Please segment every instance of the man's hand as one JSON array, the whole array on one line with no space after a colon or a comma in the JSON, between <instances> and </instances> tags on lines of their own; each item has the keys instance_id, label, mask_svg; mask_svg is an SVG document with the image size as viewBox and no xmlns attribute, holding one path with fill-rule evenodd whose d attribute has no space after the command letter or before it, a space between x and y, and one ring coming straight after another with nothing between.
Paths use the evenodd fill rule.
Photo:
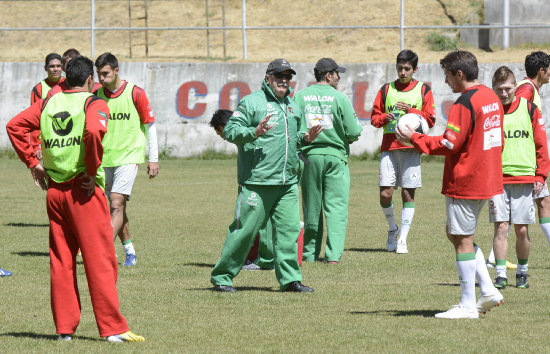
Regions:
<instances>
[{"instance_id":1,"label":"man's hand","mask_svg":"<svg viewBox=\"0 0 550 354\"><path fill-rule=\"evenodd\" d=\"M405 114L409 113L411 106L410 106L406 103L400 101L396 103L395 108L401 111L405 112Z\"/></svg>"},{"instance_id":2,"label":"man's hand","mask_svg":"<svg viewBox=\"0 0 550 354\"><path fill-rule=\"evenodd\" d=\"M38 160L42 160L43 157L42 150L36 150L35 153L36 157Z\"/></svg>"},{"instance_id":3,"label":"man's hand","mask_svg":"<svg viewBox=\"0 0 550 354\"><path fill-rule=\"evenodd\" d=\"M265 135L273 126L274 125L267 126L269 120L271 116L272 115L267 115L258 125L256 128L255 133L256 138L257 138L262 135Z\"/></svg>"},{"instance_id":4,"label":"man's hand","mask_svg":"<svg viewBox=\"0 0 550 354\"><path fill-rule=\"evenodd\" d=\"M31 168L30 169L34 182L35 185L43 190L47 190L47 187L46 180L48 176L44 168L41 164L37 164L37 165Z\"/></svg>"},{"instance_id":5,"label":"man's hand","mask_svg":"<svg viewBox=\"0 0 550 354\"><path fill-rule=\"evenodd\" d=\"M544 184L540 182L536 181L533 186L533 190L535 194L536 195L538 196L541 192L544 186Z\"/></svg>"},{"instance_id":6,"label":"man's hand","mask_svg":"<svg viewBox=\"0 0 550 354\"><path fill-rule=\"evenodd\" d=\"M303 138L304 140L305 141L309 143L314 141L318 136L323 129L324 129L321 123L310 128L305 134Z\"/></svg>"},{"instance_id":7,"label":"man's hand","mask_svg":"<svg viewBox=\"0 0 550 354\"><path fill-rule=\"evenodd\" d=\"M87 190L88 194L88 196L92 196L94 194L96 182L96 176L91 176L86 173L85 173L78 179L82 180L82 188Z\"/></svg>"},{"instance_id":8,"label":"man's hand","mask_svg":"<svg viewBox=\"0 0 550 354\"><path fill-rule=\"evenodd\" d=\"M410 138L414 133L415 131L408 125L406 125L406 129L402 129L402 127L398 126L396 127L395 134L398 140L405 143L410 143Z\"/></svg>"},{"instance_id":9,"label":"man's hand","mask_svg":"<svg viewBox=\"0 0 550 354\"><path fill-rule=\"evenodd\" d=\"M391 113L387 113L386 116L386 120L388 123L396 119L396 117Z\"/></svg>"},{"instance_id":10,"label":"man's hand","mask_svg":"<svg viewBox=\"0 0 550 354\"><path fill-rule=\"evenodd\" d=\"M146 170L147 173L149 177L150 180L158 175L159 167L159 163L157 162L148 162L148 164Z\"/></svg>"}]
</instances>

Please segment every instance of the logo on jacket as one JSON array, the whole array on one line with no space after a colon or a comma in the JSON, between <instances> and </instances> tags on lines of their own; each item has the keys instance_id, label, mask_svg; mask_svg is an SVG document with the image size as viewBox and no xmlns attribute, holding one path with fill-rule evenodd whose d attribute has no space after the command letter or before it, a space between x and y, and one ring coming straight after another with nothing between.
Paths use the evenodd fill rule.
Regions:
<instances>
[{"instance_id":1,"label":"logo on jacket","mask_svg":"<svg viewBox=\"0 0 550 354\"><path fill-rule=\"evenodd\" d=\"M55 133L60 136L65 136L69 134L72 130L73 126L73 122L70 116L69 112L64 111L54 114L52 122L52 128Z\"/></svg>"}]
</instances>

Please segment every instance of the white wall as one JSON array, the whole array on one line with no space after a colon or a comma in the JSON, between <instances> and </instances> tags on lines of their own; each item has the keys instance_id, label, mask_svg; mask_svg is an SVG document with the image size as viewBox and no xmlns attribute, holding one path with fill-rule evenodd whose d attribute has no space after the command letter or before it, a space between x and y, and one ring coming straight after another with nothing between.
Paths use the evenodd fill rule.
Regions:
<instances>
[{"instance_id":1,"label":"white wall","mask_svg":"<svg viewBox=\"0 0 550 354\"><path fill-rule=\"evenodd\" d=\"M259 89L268 63L237 64L217 63L122 63L120 73L121 77L145 89L148 96L158 124L159 150L169 150L171 155L183 157L196 154L208 148L229 152L236 151L235 146L218 138L208 124L213 112L220 107L220 103L227 103L229 109L234 109L238 99L238 89L229 90L229 94L222 94L222 87L237 81L248 87L253 91ZM352 154L376 151L381 143L382 135L381 129L371 127L369 119L373 101L381 85L396 78L395 64L340 64L348 70L341 76L340 89L350 97L358 114L362 119L364 129L359 141L351 146ZM45 77L42 63L5 63L0 63L1 74L0 90L0 148L6 148L10 145L5 129L7 122L20 111L28 107L30 100L30 91L35 84ZM446 125L446 114L450 105L457 97L444 82L444 77L439 64L425 64L420 66L416 76L419 80L431 83L436 106L437 122L430 134L441 134ZM298 76L294 79L297 91L306 87L309 82L315 81L312 73L314 63L296 63L295 68ZM500 64L480 64L480 82L490 86L491 76ZM509 64L519 80L525 76L522 63ZM550 111L550 97L544 96L545 86L542 87L543 109L546 117ZM199 91L192 89L178 93L181 87L189 86L191 82L198 82ZM205 107L201 114L185 111L185 106L195 109ZM188 104L183 104L187 98Z\"/></svg>"}]
</instances>

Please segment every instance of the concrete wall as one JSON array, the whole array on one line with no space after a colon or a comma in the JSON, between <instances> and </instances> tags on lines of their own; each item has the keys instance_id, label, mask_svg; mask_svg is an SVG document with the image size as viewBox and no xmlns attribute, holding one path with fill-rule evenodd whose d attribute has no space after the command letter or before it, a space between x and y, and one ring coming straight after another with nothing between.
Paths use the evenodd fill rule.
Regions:
<instances>
[{"instance_id":1,"label":"concrete wall","mask_svg":"<svg viewBox=\"0 0 550 354\"><path fill-rule=\"evenodd\" d=\"M510 12L509 22L511 25L550 24L546 10L548 4L548 0L509 0ZM472 29L470 30L461 30L460 35L462 41L486 49L492 46L502 46L502 29ZM550 28L514 28L510 30L509 45L514 46L524 43L550 43ZM503 0L484 0L484 24L497 25L503 25ZM479 20L468 21L479 25Z\"/></svg>"},{"instance_id":2,"label":"concrete wall","mask_svg":"<svg viewBox=\"0 0 550 354\"><path fill-rule=\"evenodd\" d=\"M121 77L145 89L158 122L159 149L181 157L194 155L208 149L230 152L236 151L235 146L218 138L208 123L213 112L219 108L234 109L239 99L249 92L259 89L268 63L237 64L215 63L122 63L120 73ZM360 140L351 146L352 154L376 151L381 143L382 131L369 125L373 100L382 84L396 79L395 64L342 64L349 70L341 75L340 90L349 96L364 127ZM42 63L0 63L1 78L0 83L0 148L8 148L10 144L4 127L10 119L29 105L31 88L45 76ZM420 64L416 78L430 83L436 104L437 122L430 134L441 134L446 126L448 110L457 97L445 83L442 71L438 64ZM298 75L292 82L297 90L307 87L314 79L312 72L313 63L294 63ZM491 76L499 64L480 64L480 82L490 86ZM510 64L519 79L524 77L523 64ZM550 99L542 88L544 112L550 112Z\"/></svg>"}]
</instances>

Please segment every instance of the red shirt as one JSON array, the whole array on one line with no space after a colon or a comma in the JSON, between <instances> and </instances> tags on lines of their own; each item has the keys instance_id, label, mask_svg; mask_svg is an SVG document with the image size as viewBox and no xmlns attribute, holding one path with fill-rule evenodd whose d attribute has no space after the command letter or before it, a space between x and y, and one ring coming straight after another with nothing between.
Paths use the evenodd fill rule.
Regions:
<instances>
[{"instance_id":1,"label":"red shirt","mask_svg":"<svg viewBox=\"0 0 550 354\"><path fill-rule=\"evenodd\" d=\"M68 82L65 80L52 87L50 91L48 92L47 97L50 97L60 92L63 92L69 90ZM102 85L94 81L94 85L92 91L93 92L97 91L101 86Z\"/></svg>"},{"instance_id":2,"label":"red shirt","mask_svg":"<svg viewBox=\"0 0 550 354\"><path fill-rule=\"evenodd\" d=\"M426 154L446 156L443 178L442 193L449 197L463 199L488 199L503 192L502 163L502 154L504 138L502 126L504 115L504 110L496 94L490 89L483 85L476 85L465 90L451 107L447 126L443 136L428 136L423 134L415 133L411 136L411 141L417 150Z\"/></svg>"},{"instance_id":3,"label":"red shirt","mask_svg":"<svg viewBox=\"0 0 550 354\"><path fill-rule=\"evenodd\" d=\"M536 152L536 165L535 176L516 176L504 175L503 177L503 184L518 184L538 182L545 183L550 166L550 162L548 155L546 129L539 109L532 102L528 102L528 110L532 124L533 136ZM503 106L505 114L513 113L517 108L521 99L517 97L511 104Z\"/></svg>"},{"instance_id":4,"label":"red shirt","mask_svg":"<svg viewBox=\"0 0 550 354\"><path fill-rule=\"evenodd\" d=\"M435 108L434 101L430 86L423 84L421 89L422 97L422 109L411 108L408 113L414 113L423 117L427 122L430 128L434 126L435 122ZM373 127L381 128L385 126L388 122L386 118L387 114L385 111L385 101L390 84L388 83L381 87L377 95L373 104L373 108L371 118L371 123ZM381 147L381 151L387 151L397 149L406 149L411 148L397 141L395 134L390 133L388 134L384 134ZM404 92L411 91L420 82L414 79L407 84L403 84L396 80L395 82L395 86L397 90Z\"/></svg>"},{"instance_id":5,"label":"red shirt","mask_svg":"<svg viewBox=\"0 0 550 354\"><path fill-rule=\"evenodd\" d=\"M31 92L31 105L38 101L43 98L42 97L42 90L43 92L42 84L40 81L38 84L34 86ZM63 77L62 76L58 82L52 82L46 78L45 80L49 87L52 88L64 82L65 78Z\"/></svg>"},{"instance_id":6,"label":"red shirt","mask_svg":"<svg viewBox=\"0 0 550 354\"><path fill-rule=\"evenodd\" d=\"M525 83L521 85L516 88L515 96L518 97L522 97L526 99L531 102L533 102L534 98L535 91L535 87L538 93L538 88L536 88L536 86L535 82L531 79L527 77L523 80L528 80L532 82L534 84Z\"/></svg>"},{"instance_id":7,"label":"red shirt","mask_svg":"<svg viewBox=\"0 0 550 354\"><path fill-rule=\"evenodd\" d=\"M104 117L98 114L99 110L108 116L109 112L106 102L98 97L92 96L86 100L86 102L83 108L85 111L85 129L83 140L85 147L85 163L88 175L95 176L102 160L103 154L103 149L102 140L107 130L106 126L107 122ZM20 159L30 168L36 166L39 162L27 138L29 133L40 130L40 120L42 111L50 98L46 98L36 102L28 108L17 115L9 121L6 127L8 135L13 146ZM72 90L63 94L69 94L80 91Z\"/></svg>"},{"instance_id":8,"label":"red shirt","mask_svg":"<svg viewBox=\"0 0 550 354\"><path fill-rule=\"evenodd\" d=\"M144 90L139 87L134 85L133 89L132 94L133 101L139 115L142 124L146 124L154 122L155 120L153 112L147 97ZM121 95L126 87L127 83L124 80L122 86L113 93L104 87L104 92L106 97L111 98L115 98ZM93 90L94 94L97 94L97 90Z\"/></svg>"}]
</instances>

